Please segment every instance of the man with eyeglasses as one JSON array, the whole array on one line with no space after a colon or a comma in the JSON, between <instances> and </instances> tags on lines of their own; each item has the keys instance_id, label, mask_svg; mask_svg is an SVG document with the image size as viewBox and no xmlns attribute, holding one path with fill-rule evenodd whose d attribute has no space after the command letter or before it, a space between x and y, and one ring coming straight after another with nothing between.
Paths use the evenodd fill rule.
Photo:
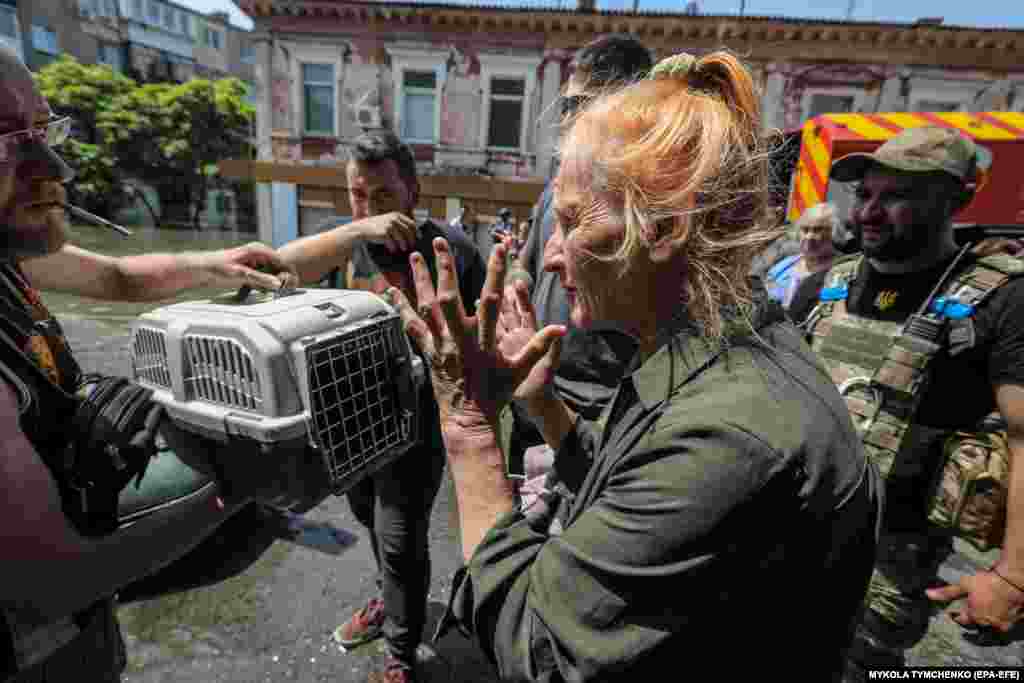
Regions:
<instances>
[{"instance_id":1,"label":"man with eyeglasses","mask_svg":"<svg viewBox=\"0 0 1024 683\"><path fill-rule=\"evenodd\" d=\"M88 483L69 481L68 453L97 453L74 448L82 442L74 425L83 404L75 392L86 383L57 322L44 306L36 289L54 290L103 299L158 300L186 288L206 285L280 287L291 272L281 278L256 271L260 265L282 274L290 269L264 244L206 253L156 254L116 258L83 250L67 242L64 185L74 174L52 148L67 139L71 121L54 117L28 70L13 52L0 46L0 443L0 544L4 579L0 583L0 681L26 683L85 681L92 683L119 681L125 665L124 647L114 610L114 592L181 557L217 528L237 507L234 499L224 501L216 486L201 489L189 505L161 510L131 525L104 535L87 533L73 520L74 491L85 491Z\"/></svg>"},{"instance_id":2,"label":"man with eyeglasses","mask_svg":"<svg viewBox=\"0 0 1024 683\"><path fill-rule=\"evenodd\" d=\"M555 380L556 389L573 410L595 420L617 385L622 371L616 358L599 335L584 334L571 326L569 304L557 274L544 271L544 256L555 233L555 216L552 205L553 183L549 181L533 212L534 219L520 256L518 275L532 286L531 298L540 326L559 324L569 326L569 333L564 339L559 370ZM594 94L640 79L652 66L651 54L636 38L623 34L610 34L592 41L577 52L570 65L571 74L560 98L561 119L564 125ZM534 426L524 414L514 409L516 419L509 454L512 470L519 470L532 480L525 487L525 501L531 500L529 490L535 488L550 465L553 455ZM517 274L513 271L509 282L517 280ZM554 168L551 178L558 173Z\"/></svg>"}]
</instances>

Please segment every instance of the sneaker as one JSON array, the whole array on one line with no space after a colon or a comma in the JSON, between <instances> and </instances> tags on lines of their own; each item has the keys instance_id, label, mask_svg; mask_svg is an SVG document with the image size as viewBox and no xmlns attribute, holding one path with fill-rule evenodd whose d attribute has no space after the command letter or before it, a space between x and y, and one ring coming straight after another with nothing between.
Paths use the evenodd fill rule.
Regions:
<instances>
[{"instance_id":1,"label":"sneaker","mask_svg":"<svg viewBox=\"0 0 1024 683\"><path fill-rule=\"evenodd\" d=\"M372 678L377 683L416 683L416 678L415 671L407 665L400 662L393 658L388 658L382 671Z\"/></svg>"},{"instance_id":2,"label":"sneaker","mask_svg":"<svg viewBox=\"0 0 1024 683\"><path fill-rule=\"evenodd\" d=\"M378 638L382 633L382 628L384 620L383 600L376 598L370 600L367 605L359 610L346 622L335 629L334 638L338 643L347 648L358 646Z\"/></svg>"}]
</instances>

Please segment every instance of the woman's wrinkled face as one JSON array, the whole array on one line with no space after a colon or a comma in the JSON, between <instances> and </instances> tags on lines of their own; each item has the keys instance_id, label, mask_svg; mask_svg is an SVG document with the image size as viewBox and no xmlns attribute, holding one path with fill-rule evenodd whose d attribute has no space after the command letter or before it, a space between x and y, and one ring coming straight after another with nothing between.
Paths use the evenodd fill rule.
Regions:
<instances>
[{"instance_id":1,"label":"woman's wrinkled face","mask_svg":"<svg viewBox=\"0 0 1024 683\"><path fill-rule=\"evenodd\" d=\"M556 216L556 228L545 249L544 269L558 274L567 296L573 325L582 328L591 327L596 323L614 323L629 329L636 312L638 294L643 302L643 294L631 290L629 277L620 277L621 263L598 260L595 256L611 256L621 244L625 233L625 222L615 197L596 186L590 154L573 151L563 158L555 183L554 208Z\"/></svg>"}]
</instances>

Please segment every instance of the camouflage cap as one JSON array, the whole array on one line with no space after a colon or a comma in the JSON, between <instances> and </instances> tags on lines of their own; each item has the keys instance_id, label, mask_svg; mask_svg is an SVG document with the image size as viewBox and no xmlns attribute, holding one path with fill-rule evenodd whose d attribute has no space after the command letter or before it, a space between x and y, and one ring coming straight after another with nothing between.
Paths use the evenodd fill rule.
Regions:
<instances>
[{"instance_id":1,"label":"camouflage cap","mask_svg":"<svg viewBox=\"0 0 1024 683\"><path fill-rule=\"evenodd\" d=\"M860 180L869 168L875 164L897 170L911 172L927 172L944 171L967 183L973 182L977 171L978 151L973 141L953 129L936 126L926 126L905 130L887 141L872 153L855 153L846 155L836 161L831 168L830 177L841 182Z\"/></svg>"}]
</instances>

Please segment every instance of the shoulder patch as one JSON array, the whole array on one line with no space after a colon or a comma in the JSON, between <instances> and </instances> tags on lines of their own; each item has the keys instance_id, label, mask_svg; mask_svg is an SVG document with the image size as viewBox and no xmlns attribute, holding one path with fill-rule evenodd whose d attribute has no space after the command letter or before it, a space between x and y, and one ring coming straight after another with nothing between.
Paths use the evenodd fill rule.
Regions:
<instances>
[{"instance_id":1,"label":"shoulder patch","mask_svg":"<svg viewBox=\"0 0 1024 683\"><path fill-rule=\"evenodd\" d=\"M854 278L859 267L861 259L859 254L844 257L835 261L825 277L825 286L831 288L844 285Z\"/></svg>"}]
</instances>

